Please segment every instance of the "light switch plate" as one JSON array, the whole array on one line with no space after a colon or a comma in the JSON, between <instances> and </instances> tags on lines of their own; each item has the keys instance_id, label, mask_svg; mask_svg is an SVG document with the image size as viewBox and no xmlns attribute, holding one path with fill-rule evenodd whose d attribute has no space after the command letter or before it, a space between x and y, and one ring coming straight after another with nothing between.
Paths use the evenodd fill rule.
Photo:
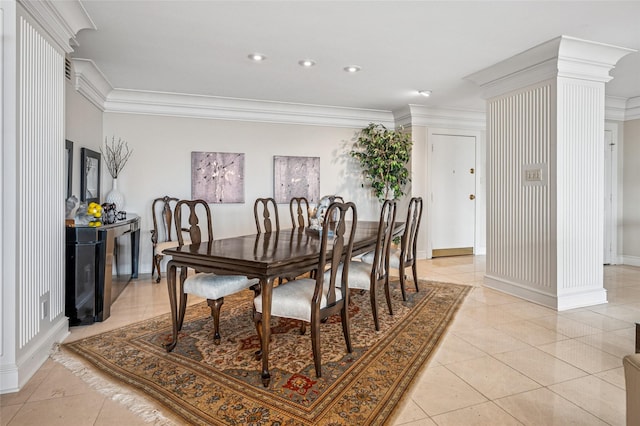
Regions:
<instances>
[{"instance_id":1,"label":"light switch plate","mask_svg":"<svg viewBox=\"0 0 640 426\"><path fill-rule=\"evenodd\" d=\"M523 185L530 186L541 186L546 185L547 181L547 164L526 164L522 165L522 176L521 180Z\"/></svg>"}]
</instances>

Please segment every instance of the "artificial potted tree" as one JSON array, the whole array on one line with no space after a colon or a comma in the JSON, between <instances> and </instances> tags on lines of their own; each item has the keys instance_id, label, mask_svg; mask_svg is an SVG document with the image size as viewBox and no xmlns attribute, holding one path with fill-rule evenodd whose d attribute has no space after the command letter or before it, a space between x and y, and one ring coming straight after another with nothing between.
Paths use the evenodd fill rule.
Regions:
<instances>
[{"instance_id":1,"label":"artificial potted tree","mask_svg":"<svg viewBox=\"0 0 640 426\"><path fill-rule=\"evenodd\" d=\"M404 190L405 186L410 180L408 166L412 143L410 134L403 131L404 129L390 130L381 124L371 123L361 131L349 154L359 161L365 181L370 183L375 196L381 202L387 199L398 199L405 194Z\"/></svg>"}]
</instances>

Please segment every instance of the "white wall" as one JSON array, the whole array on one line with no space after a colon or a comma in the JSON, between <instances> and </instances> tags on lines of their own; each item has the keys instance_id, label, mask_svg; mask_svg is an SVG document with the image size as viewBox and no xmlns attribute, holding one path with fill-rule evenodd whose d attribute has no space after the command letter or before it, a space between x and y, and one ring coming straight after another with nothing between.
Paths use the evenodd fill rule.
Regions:
<instances>
[{"instance_id":1,"label":"white wall","mask_svg":"<svg viewBox=\"0 0 640 426\"><path fill-rule=\"evenodd\" d=\"M371 197L369 189L363 188L359 168L348 153L358 129L190 118L113 113L104 113L104 134L110 141L113 136L126 140L133 153L118 180L118 187L125 197L125 210L141 215L140 273L151 273L151 252L150 231L152 227L151 206L153 199L166 195L191 199L191 151L245 153L245 204L212 204L214 235L216 239L256 232L253 214L253 202L257 197L273 196L273 155L320 156L321 175L321 195L338 194L357 204L359 217L363 220L376 220L379 214L379 202ZM290 226L288 205L278 205L282 228ZM103 165L102 200L111 188L111 179ZM128 259L126 252L120 259Z\"/></svg>"},{"instance_id":2,"label":"white wall","mask_svg":"<svg viewBox=\"0 0 640 426\"><path fill-rule=\"evenodd\" d=\"M640 119L626 121L624 124L624 148L623 171L623 216L622 227L623 225L622 247L623 263L638 266L640 266Z\"/></svg>"},{"instance_id":3,"label":"white wall","mask_svg":"<svg viewBox=\"0 0 640 426\"><path fill-rule=\"evenodd\" d=\"M74 142L72 182L72 194L80 199L81 161L81 148L86 147L98 153L103 139L102 125L103 115L102 111L77 92L73 86L72 82L67 81L65 85L65 91L66 97L65 138ZM102 186L104 189L104 179Z\"/></svg>"}]
</instances>

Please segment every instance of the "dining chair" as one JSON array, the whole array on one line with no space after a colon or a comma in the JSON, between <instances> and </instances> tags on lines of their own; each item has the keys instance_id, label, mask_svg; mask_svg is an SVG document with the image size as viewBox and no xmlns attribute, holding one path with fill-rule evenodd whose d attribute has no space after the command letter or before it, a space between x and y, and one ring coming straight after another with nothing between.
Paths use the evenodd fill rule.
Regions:
<instances>
[{"instance_id":1,"label":"dining chair","mask_svg":"<svg viewBox=\"0 0 640 426\"><path fill-rule=\"evenodd\" d=\"M156 284L161 281L161 262L164 256L163 251L168 248L178 247L177 233L175 229L173 217L176 203L179 201L178 198L167 196L162 197L154 199L152 203L152 214L153 228L151 231L152 253L152 280L155 272L157 272Z\"/></svg>"},{"instance_id":2,"label":"dining chair","mask_svg":"<svg viewBox=\"0 0 640 426\"><path fill-rule=\"evenodd\" d=\"M219 275L215 273L198 271L188 277L186 271L182 269L180 279L181 283L180 302L178 317L178 329L182 329L187 303L187 295L190 294L207 299L214 322L214 344L219 344L221 340L220 329L220 310L224 302L224 297L248 289L252 289L257 297L260 293L259 280L239 275ZM178 239L180 247L186 244L199 244L213 240L212 215L207 202L203 200L180 200L175 206L175 226L178 231ZM182 222L182 214L183 210L189 213L186 222ZM199 213L204 215L204 223L201 224ZM183 233L189 234L190 240L184 238ZM206 239L203 239L203 231L206 231Z\"/></svg>"},{"instance_id":3,"label":"dining chair","mask_svg":"<svg viewBox=\"0 0 640 426\"><path fill-rule=\"evenodd\" d=\"M421 197L412 197L409 203L404 231L401 239L399 248L390 251L389 260L389 267L392 269L399 269L400 283L403 300L406 301L406 291L405 287L406 277L405 271L408 266L412 268L414 284L417 292L419 291L417 272L417 237L421 220L423 208L423 201ZM361 257L362 262L373 263L374 259L374 252L369 252Z\"/></svg>"},{"instance_id":4,"label":"dining chair","mask_svg":"<svg viewBox=\"0 0 640 426\"><path fill-rule=\"evenodd\" d=\"M257 229L257 233L263 233L261 232L269 233L273 231L279 232L280 226L277 205L274 198L257 198L254 204L254 215Z\"/></svg>"},{"instance_id":5,"label":"dining chair","mask_svg":"<svg viewBox=\"0 0 640 426\"><path fill-rule=\"evenodd\" d=\"M282 284L273 288L271 316L295 319L310 323L312 348L316 376L321 378L321 365L320 326L322 321L332 315L340 312L343 333L348 352L352 353L349 325L348 307L349 303L348 273L357 222L356 204L350 203L333 203L328 210L331 215L325 215L324 229L329 229L329 218L335 212L339 218L333 232L322 232L320 239L320 248L318 264L318 270L324 270L327 265L334 265L326 274L319 274L314 278L304 278ZM254 298L254 317L258 335L262 338L262 296ZM346 265L342 268L336 268L338 264ZM340 269L342 276L338 277L338 269ZM347 226L347 217L351 226ZM300 334L304 334L303 328Z\"/></svg>"},{"instance_id":6,"label":"dining chair","mask_svg":"<svg viewBox=\"0 0 640 426\"><path fill-rule=\"evenodd\" d=\"M369 291L373 318L376 331L379 331L379 321L377 312L376 295L376 290L380 285L384 286L385 294L390 315L393 315L389 285L389 256L396 214L396 202L392 200L386 200L383 204L380 215L375 249L372 253L373 257L372 262L367 263L359 260L352 260L349 263L348 284L350 289L356 289Z\"/></svg>"},{"instance_id":7,"label":"dining chair","mask_svg":"<svg viewBox=\"0 0 640 426\"><path fill-rule=\"evenodd\" d=\"M293 197L290 201L289 206L292 224L293 228L306 228L309 224L309 205L308 200L304 197Z\"/></svg>"}]
</instances>

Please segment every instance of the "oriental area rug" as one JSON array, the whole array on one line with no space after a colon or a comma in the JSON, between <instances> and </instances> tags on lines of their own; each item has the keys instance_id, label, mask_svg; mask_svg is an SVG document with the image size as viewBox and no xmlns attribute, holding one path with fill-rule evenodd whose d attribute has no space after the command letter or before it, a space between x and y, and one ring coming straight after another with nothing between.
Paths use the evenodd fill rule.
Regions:
<instances>
[{"instance_id":1,"label":"oriental area rug","mask_svg":"<svg viewBox=\"0 0 640 426\"><path fill-rule=\"evenodd\" d=\"M183 419L183 424L204 425L371 425L385 424L417 374L426 363L469 290L470 286L424 281L419 282L419 292L408 282L408 300L403 303L397 281L392 283L394 314L389 316L383 292L377 296L380 331L375 332L368 293L354 292L350 306L352 353L347 353L339 316L330 317L321 328L322 378L315 377L309 326L305 335L300 335L300 321L272 318L272 334L270 360L271 383L268 388L263 387L260 376L261 362L254 356L260 345L252 318L252 292L245 292L226 298L221 311L221 345L213 345L213 323L206 301L189 307L177 346L168 354L162 345L171 339L171 322L168 314L73 342L61 345L60 352L79 357L118 383L131 387Z\"/></svg>"}]
</instances>

